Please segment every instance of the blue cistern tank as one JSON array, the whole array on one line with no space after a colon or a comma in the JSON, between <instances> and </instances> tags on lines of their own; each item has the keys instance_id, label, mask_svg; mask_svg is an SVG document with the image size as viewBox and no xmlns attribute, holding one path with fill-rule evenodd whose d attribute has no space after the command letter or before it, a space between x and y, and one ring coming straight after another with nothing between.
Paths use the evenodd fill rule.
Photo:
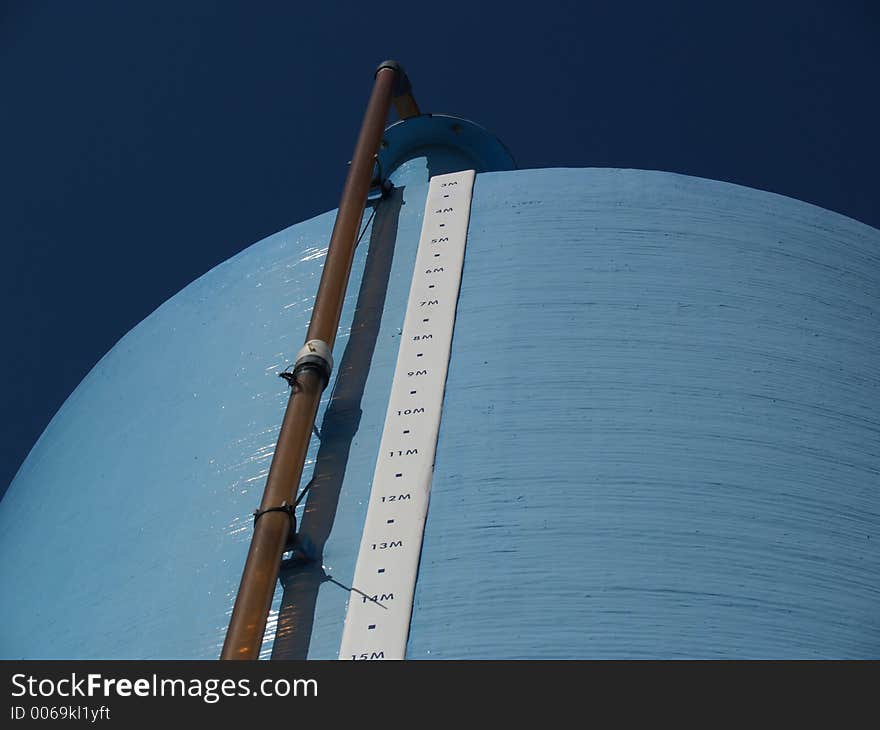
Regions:
<instances>
[{"instance_id":1,"label":"blue cistern tank","mask_svg":"<svg viewBox=\"0 0 880 730\"><path fill-rule=\"evenodd\" d=\"M333 355L337 365L321 404L303 478L313 484L297 515L301 537L320 558L312 567L282 569L261 656L337 658L397 354L430 176L466 169L477 171L430 498L406 658L878 658L880 649L880 231L814 205L736 185L663 172L622 169L517 169L505 147L482 128L462 119L424 114L388 127L379 157L395 188L384 200L368 204ZM71 394L30 452L0 505L0 655L6 658L217 658L222 645L288 393L280 374L303 342L335 215L332 210L261 240L192 282L119 340Z\"/></svg>"}]
</instances>

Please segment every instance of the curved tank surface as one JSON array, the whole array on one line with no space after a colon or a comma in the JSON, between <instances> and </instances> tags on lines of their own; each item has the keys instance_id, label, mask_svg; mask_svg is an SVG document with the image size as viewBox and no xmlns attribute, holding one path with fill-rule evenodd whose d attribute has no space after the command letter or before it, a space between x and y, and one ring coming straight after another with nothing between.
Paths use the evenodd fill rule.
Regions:
<instances>
[{"instance_id":1,"label":"curved tank surface","mask_svg":"<svg viewBox=\"0 0 880 730\"><path fill-rule=\"evenodd\" d=\"M880 651L880 232L845 217L781 196L678 174L619 169L539 169L477 174L429 508L407 650L407 658L879 657ZM220 651L285 403L288 386L278 377L302 344L333 221L332 212L291 227L248 248L186 287L125 336L94 368L58 412L22 466L0 507L1 654L6 657L216 658ZM306 466L312 486L299 519L302 540L318 561L283 569L262 656L332 658L337 656L413 270L432 162L415 154L394 172L395 191L379 206L357 251L335 351L336 373L323 398Z\"/></svg>"}]
</instances>

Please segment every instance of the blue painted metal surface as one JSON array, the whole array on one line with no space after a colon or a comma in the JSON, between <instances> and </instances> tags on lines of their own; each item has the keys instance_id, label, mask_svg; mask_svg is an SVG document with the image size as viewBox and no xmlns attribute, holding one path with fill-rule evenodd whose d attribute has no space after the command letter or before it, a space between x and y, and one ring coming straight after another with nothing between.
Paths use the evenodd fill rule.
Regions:
<instances>
[{"instance_id":1,"label":"blue painted metal surface","mask_svg":"<svg viewBox=\"0 0 880 730\"><path fill-rule=\"evenodd\" d=\"M393 171L412 159L420 159L431 163L431 176L467 169L473 169L481 172L511 170L517 168L513 156L503 143L488 131L473 122L454 116L438 114L425 114L420 116L398 121L386 129L380 146L379 161L384 171Z\"/></svg>"},{"instance_id":2,"label":"blue painted metal surface","mask_svg":"<svg viewBox=\"0 0 880 730\"><path fill-rule=\"evenodd\" d=\"M880 232L812 205L736 186L659 172L557 169L478 174L408 654L412 657L880 657L880 336ZM120 341L82 382L38 441L0 505L0 604L3 657L217 657L287 394L277 375L302 342L333 218L329 213L275 234L214 269L167 302ZM307 473L323 449L313 494L338 492L338 505L311 501L300 521L311 542L324 542L322 565L309 582L289 577L273 608L282 615L276 656L336 657L416 251L430 161L415 157L395 171L398 192L358 250L334 356L340 365L321 407L322 441L311 444Z\"/></svg>"}]
</instances>

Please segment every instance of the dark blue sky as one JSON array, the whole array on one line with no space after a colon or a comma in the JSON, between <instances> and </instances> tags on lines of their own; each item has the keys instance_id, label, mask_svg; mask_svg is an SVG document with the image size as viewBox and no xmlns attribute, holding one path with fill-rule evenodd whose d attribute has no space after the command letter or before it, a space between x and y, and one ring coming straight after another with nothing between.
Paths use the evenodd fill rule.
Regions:
<instances>
[{"instance_id":1,"label":"dark blue sky","mask_svg":"<svg viewBox=\"0 0 880 730\"><path fill-rule=\"evenodd\" d=\"M659 169L724 180L800 198L880 227L880 101L880 12L873 2L555 2L311 3L289 2L22 2L0 2L0 187L0 237L3 247L1 320L4 334L0 482L2 491L56 410L94 364L122 335L187 283L255 240L335 206L376 65L390 56L405 64L423 110L458 114L482 123L507 143L521 167L602 166Z\"/></svg>"}]
</instances>

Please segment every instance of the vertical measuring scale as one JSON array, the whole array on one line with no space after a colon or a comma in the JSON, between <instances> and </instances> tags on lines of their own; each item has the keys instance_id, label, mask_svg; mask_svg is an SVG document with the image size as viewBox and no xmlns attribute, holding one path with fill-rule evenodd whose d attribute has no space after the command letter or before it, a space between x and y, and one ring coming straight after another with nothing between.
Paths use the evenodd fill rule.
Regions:
<instances>
[{"instance_id":1,"label":"vertical measuring scale","mask_svg":"<svg viewBox=\"0 0 880 730\"><path fill-rule=\"evenodd\" d=\"M434 177L430 180L422 229L397 360L343 632L339 659L404 659L427 511L463 261L475 172L470 170Z\"/></svg>"}]
</instances>

